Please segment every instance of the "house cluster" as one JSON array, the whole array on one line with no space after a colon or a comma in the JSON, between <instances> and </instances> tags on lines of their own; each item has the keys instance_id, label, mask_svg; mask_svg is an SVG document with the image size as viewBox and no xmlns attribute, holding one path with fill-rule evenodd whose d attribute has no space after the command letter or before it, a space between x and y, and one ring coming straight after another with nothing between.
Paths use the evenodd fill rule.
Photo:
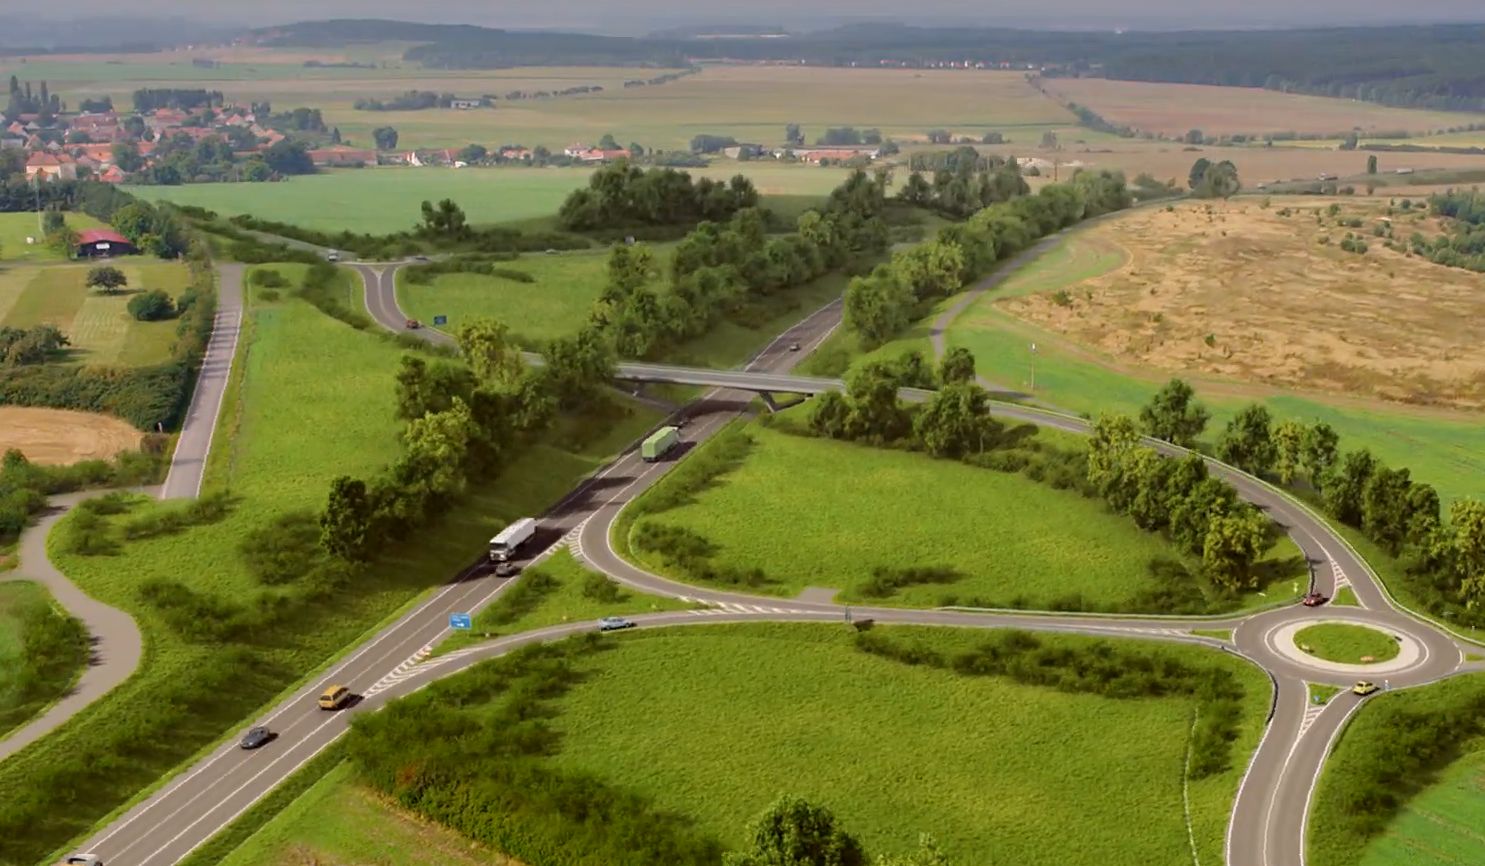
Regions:
<instances>
[{"instance_id":1,"label":"house cluster","mask_svg":"<svg viewBox=\"0 0 1485 866\"><path fill-rule=\"evenodd\" d=\"M121 115L114 111L48 116L25 114L0 120L0 147L20 149L27 154L26 175L28 180L70 180L86 177L110 183L123 183L130 174L116 162L115 144L132 140L143 165L150 164L157 142L183 135L196 141L215 136L254 141L249 151L263 151L287 137L280 131L261 125L252 112L236 105L206 107L193 113L165 107L138 115ZM241 128L245 133L230 135L234 128Z\"/></svg>"},{"instance_id":2,"label":"house cluster","mask_svg":"<svg viewBox=\"0 0 1485 866\"><path fill-rule=\"evenodd\" d=\"M841 164L856 161L872 162L881 157L881 148L873 146L806 147L802 146L776 147L748 144L741 144L721 149L722 156L732 159L762 159L769 158L781 161L797 161L816 166Z\"/></svg>"},{"instance_id":3,"label":"house cluster","mask_svg":"<svg viewBox=\"0 0 1485 866\"><path fill-rule=\"evenodd\" d=\"M572 144L563 151L566 156L583 163L606 163L629 158L632 153L627 149L605 149L585 144Z\"/></svg>"}]
</instances>

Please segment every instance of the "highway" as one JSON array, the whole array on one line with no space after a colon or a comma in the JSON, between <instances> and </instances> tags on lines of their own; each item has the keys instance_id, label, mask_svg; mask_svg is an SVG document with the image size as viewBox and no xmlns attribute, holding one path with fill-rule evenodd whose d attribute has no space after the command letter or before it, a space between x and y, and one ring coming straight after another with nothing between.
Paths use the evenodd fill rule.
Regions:
<instances>
[{"instance_id":1,"label":"highway","mask_svg":"<svg viewBox=\"0 0 1485 866\"><path fill-rule=\"evenodd\" d=\"M1316 588L1331 595L1336 585L1352 585L1364 607L1313 610L1299 606L1273 610L1244 618L1127 617L853 607L854 615L884 622L984 628L1019 628L1207 644L1241 656L1270 672L1277 687L1272 718L1235 800L1227 837L1229 866L1303 866L1305 821L1316 778L1338 730L1363 699L1344 693L1318 709L1308 704L1305 682L1349 684L1357 675L1319 666L1275 636L1294 623L1344 618L1397 631L1411 648L1406 663L1386 675L1394 689L1429 682L1463 669L1460 645L1430 625L1395 610L1367 567L1324 522L1278 491L1227 466L1212 467L1283 526L1315 564ZM345 731L350 718L468 665L526 643L559 638L594 626L578 623L517 635L430 659L432 645L446 635L449 614L477 611L513 582L493 577L475 564L252 723L271 726L279 739L256 752L243 752L228 741L78 847L101 856L110 866L161 866L178 862ZM682 585L628 564L610 548L610 528L624 506L666 473L672 462L643 463L632 450L573 491L542 518L537 559L566 544L585 562L636 589L693 600L704 609L634 618L645 628L746 620L841 621L846 609L833 604L759 597ZM840 323L839 302L820 309L780 336L740 371L703 371L659 365L626 365L621 375L667 377L644 379L719 387L685 409L684 447L694 447L746 410L753 392L771 390L813 393L839 386L839 381L791 376L790 369ZM402 332L405 319L394 298L395 266L354 265L363 278L367 309L384 326ZM1032 407L996 403L996 415L1086 432L1086 421ZM365 700L340 713L320 711L313 698L329 683L346 683ZM1191 628L1234 629L1232 643L1190 635ZM412 333L443 343L449 337L426 327Z\"/></svg>"}]
</instances>

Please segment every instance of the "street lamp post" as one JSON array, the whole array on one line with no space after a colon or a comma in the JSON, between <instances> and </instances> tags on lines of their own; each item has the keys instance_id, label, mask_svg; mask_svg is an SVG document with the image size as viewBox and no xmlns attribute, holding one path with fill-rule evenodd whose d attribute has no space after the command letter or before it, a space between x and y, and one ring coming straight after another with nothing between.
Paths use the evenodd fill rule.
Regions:
<instances>
[{"instance_id":1,"label":"street lamp post","mask_svg":"<svg viewBox=\"0 0 1485 866\"><path fill-rule=\"evenodd\" d=\"M1029 344L1030 372L1030 392L1035 393L1035 358L1037 351L1037 345L1033 342Z\"/></svg>"}]
</instances>

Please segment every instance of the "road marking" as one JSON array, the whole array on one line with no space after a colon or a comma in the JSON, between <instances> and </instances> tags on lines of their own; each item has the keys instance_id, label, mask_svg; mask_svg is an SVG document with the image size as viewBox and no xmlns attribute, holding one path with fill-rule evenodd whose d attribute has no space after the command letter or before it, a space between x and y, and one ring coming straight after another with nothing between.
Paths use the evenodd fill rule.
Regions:
<instances>
[{"instance_id":1,"label":"road marking","mask_svg":"<svg viewBox=\"0 0 1485 866\"><path fill-rule=\"evenodd\" d=\"M1194 744L1194 739L1199 718L1199 708L1193 712L1193 719L1191 729L1188 735L1188 739L1183 776L1182 793L1186 827L1194 866L1200 866L1200 862L1191 813L1189 791L1191 761Z\"/></svg>"}]
</instances>

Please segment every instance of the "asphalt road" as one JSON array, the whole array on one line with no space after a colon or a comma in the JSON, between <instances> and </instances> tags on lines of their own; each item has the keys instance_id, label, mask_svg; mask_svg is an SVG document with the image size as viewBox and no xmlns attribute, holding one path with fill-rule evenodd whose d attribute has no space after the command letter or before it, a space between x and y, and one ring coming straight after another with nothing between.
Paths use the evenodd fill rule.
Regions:
<instances>
[{"instance_id":1,"label":"asphalt road","mask_svg":"<svg viewBox=\"0 0 1485 866\"><path fill-rule=\"evenodd\" d=\"M243 265L222 263L219 268L218 302L212 332L184 423L179 434L167 477L160 494L163 499L193 498L199 495L206 464L236 352L243 314Z\"/></svg>"},{"instance_id":2,"label":"asphalt road","mask_svg":"<svg viewBox=\"0 0 1485 866\"><path fill-rule=\"evenodd\" d=\"M476 611L512 582L491 577L476 565L464 573L252 724L267 724L279 738L256 752L243 752L227 742L82 845L114 866L161 866L177 862L345 731L349 718L468 665L526 643L556 638L594 627L580 622L514 636L429 660L431 645L446 634L449 614ZM1202 643L1245 656L1271 673L1277 686L1272 720L1244 778L1229 824L1229 866L1302 866L1306 809L1323 760L1343 722L1362 700L1343 694L1317 710L1309 707L1304 681L1345 683L1348 677L1312 668L1274 645L1268 635L1291 620L1340 617L1338 610L1281 609L1246 618L1095 617L1072 615L853 608L854 615L889 622L989 628L1009 627ZM846 610L835 605L749 596L681 585L624 563L609 547L609 529L623 506L663 475L674 461L645 464L631 451L579 487L541 519L542 533L529 550L553 551L560 539L595 567L636 588L696 600L707 609L634 618L644 627L750 619L840 621ZM1390 609L1370 573L1324 523L1262 483L1219 466L1244 496L1267 510L1316 562L1317 586L1323 590L1348 581L1366 607L1349 609L1344 615L1383 627L1404 629L1427 649L1419 664L1389 676L1393 688L1420 684L1459 670L1462 659L1457 644L1427 625ZM744 370L694 384L732 384L767 389L789 369L840 322L840 304L821 309L775 340ZM741 413L753 395L715 390L685 410L684 447L692 447ZM367 309L382 324L401 331L405 318L396 307L391 270L357 266L365 281ZM364 697L364 702L338 714L318 710L313 698L329 683L345 684ZM997 414L1077 430L1087 428L1082 420L1030 408L997 404ZM1234 629L1234 645L1189 634L1194 628ZM446 341L447 336L422 328L424 338ZM789 352L795 341L806 351Z\"/></svg>"}]
</instances>

